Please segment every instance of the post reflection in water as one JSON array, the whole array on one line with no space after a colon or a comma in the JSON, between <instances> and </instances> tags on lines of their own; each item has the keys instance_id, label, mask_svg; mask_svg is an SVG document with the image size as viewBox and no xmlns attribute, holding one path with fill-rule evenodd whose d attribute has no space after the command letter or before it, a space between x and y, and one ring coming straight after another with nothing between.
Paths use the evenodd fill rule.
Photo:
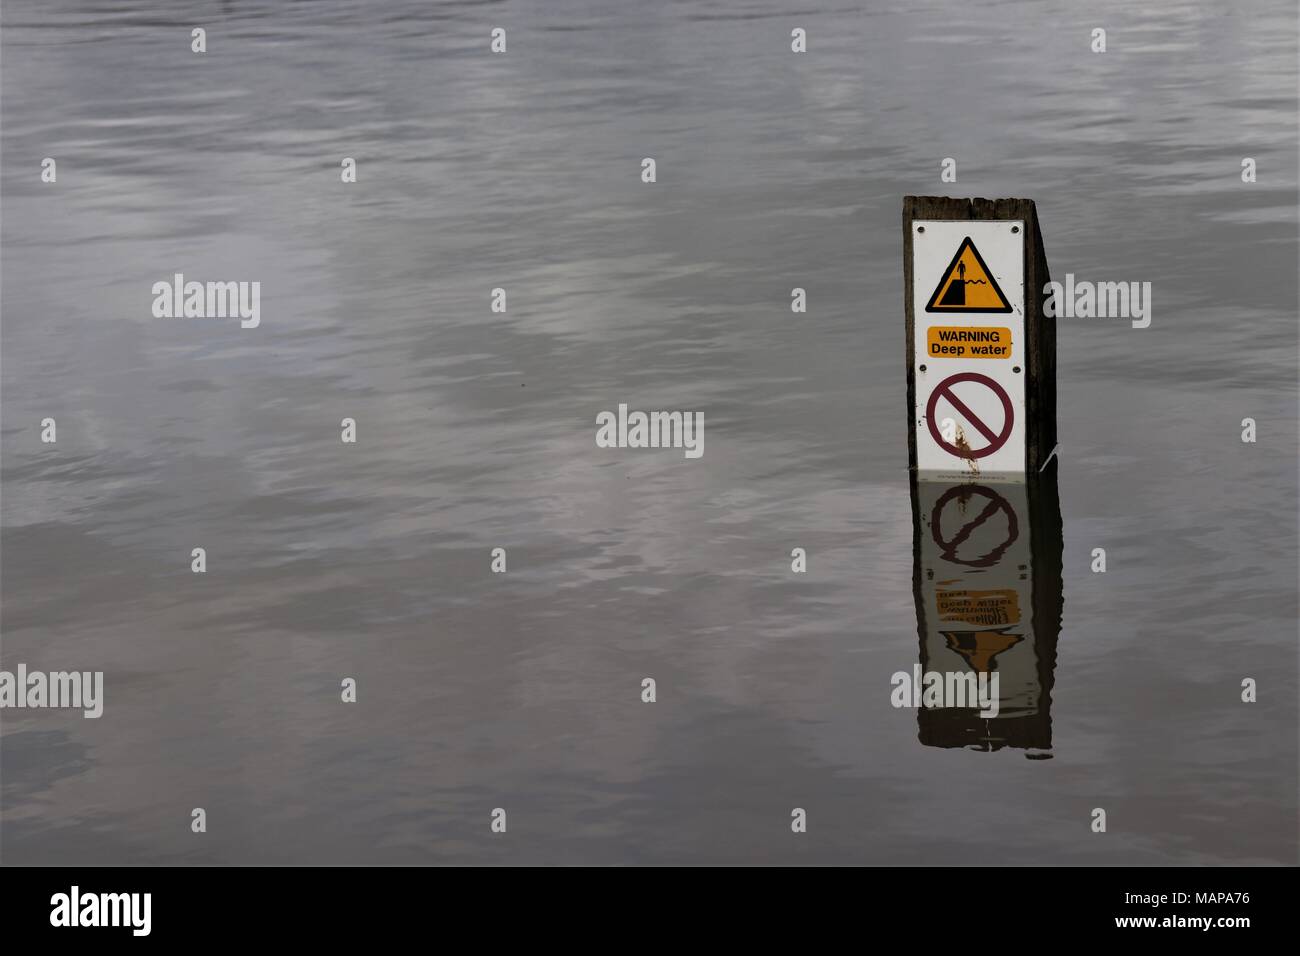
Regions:
<instances>
[{"instance_id":1,"label":"post reflection in water","mask_svg":"<svg viewBox=\"0 0 1300 956\"><path fill-rule=\"evenodd\" d=\"M920 658L917 680L967 681L974 677L983 686L996 687L996 706L982 710L978 702L967 699L968 706L951 706L953 700L918 699L919 742L927 746L993 751L1006 747L1025 749L1030 759L1049 759L1052 744L1050 705L1062 611L1062 525L1054 463L1048 474L1026 483L994 483L911 480L914 538L913 592L917 611Z\"/></svg>"}]
</instances>

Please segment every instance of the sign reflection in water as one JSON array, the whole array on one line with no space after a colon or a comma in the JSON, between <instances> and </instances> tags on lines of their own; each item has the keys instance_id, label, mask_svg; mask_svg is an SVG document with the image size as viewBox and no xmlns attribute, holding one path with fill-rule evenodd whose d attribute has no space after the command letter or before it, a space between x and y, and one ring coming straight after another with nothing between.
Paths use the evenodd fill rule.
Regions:
<instances>
[{"instance_id":1,"label":"sign reflection in water","mask_svg":"<svg viewBox=\"0 0 1300 956\"><path fill-rule=\"evenodd\" d=\"M919 739L923 745L992 751L1007 747L1026 749L1030 758L1048 759L1052 744L1050 705L1062 611L1062 527L1054 463L1046 476L1025 484L919 481L913 478L911 488L914 534L913 588L917 611L921 672L999 675L997 717L981 717L978 707L918 707Z\"/></svg>"}]
</instances>

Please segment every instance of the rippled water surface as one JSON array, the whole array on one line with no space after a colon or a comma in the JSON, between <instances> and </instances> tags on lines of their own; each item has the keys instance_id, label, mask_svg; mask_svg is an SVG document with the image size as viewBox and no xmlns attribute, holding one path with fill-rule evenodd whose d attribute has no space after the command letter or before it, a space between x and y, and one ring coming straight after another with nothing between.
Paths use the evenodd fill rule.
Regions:
<instances>
[{"instance_id":1,"label":"rippled water surface","mask_svg":"<svg viewBox=\"0 0 1300 956\"><path fill-rule=\"evenodd\" d=\"M1 851L6 862L610 862L1149 863L1295 862L1297 847L1297 10L1293 2L902 2L789 8L775 0L632 3L85 2L6 0L0 20L3 94L3 665L105 671L105 715L4 711ZM907 472L900 208L906 193L1034 198L1054 277L1152 282L1154 321L1061 320L1058 351L1063 612L1052 675L1050 748L984 751L928 745L914 711L891 707L890 676L919 662L912 514ZM594 417L619 405L704 412L705 454L596 449ZM189 279L261 281L261 324L153 318L151 285L180 271ZM1240 703L1242 678L1259 680L1259 703ZM492 808L508 810L508 834L489 833ZM790 833L791 807L808 810L808 833ZM343 156L357 158L358 183L339 182ZM508 549L507 574L488 572L494 547ZM191 808L207 809L208 833L190 833ZM508 53L487 51L495 26L507 29ZM191 548L207 549L207 574L190 573ZM942 158L957 159L958 183L939 182ZM206 27L208 53L190 52L192 27ZM658 183L641 184L642 157L657 159ZM338 440L344 417L359 423L356 446ZM1092 808L1108 810L1108 833L1089 831ZM808 30L808 53L789 52L793 28ZM44 156L58 160L57 184L39 181ZM492 288L508 289L507 313L489 311ZM794 286L808 290L808 313L790 312ZM57 445L39 441L44 417L57 419ZM794 547L807 549L808 573L790 572ZM1241 182L1241 158L1257 160L1258 182ZM338 699L345 676L358 681L356 704ZM1241 443L1242 418L1258 421L1257 443ZM640 702L644 676L657 680L657 703ZM1090 51L1095 26L1108 31L1107 53ZM1089 570L1095 547L1107 549L1107 573Z\"/></svg>"}]
</instances>

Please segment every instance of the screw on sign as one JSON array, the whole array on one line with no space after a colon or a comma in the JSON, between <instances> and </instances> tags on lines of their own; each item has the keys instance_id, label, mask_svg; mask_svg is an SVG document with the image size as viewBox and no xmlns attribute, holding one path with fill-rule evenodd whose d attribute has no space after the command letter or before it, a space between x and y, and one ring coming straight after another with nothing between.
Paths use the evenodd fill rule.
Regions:
<instances>
[{"instance_id":1,"label":"screw on sign","mask_svg":"<svg viewBox=\"0 0 1300 956\"><path fill-rule=\"evenodd\" d=\"M1014 508L999 494L984 485L957 485L945 492L935 504L930 517L931 534L945 560L971 567L990 567L996 564L1018 536L1018 522ZM957 556L957 551L979 530L998 514L1005 514L1007 528L1004 540L995 547L974 558ZM946 508L954 499L958 499L957 511L961 525L951 537L945 537L942 527L942 519ZM986 499L986 503L979 513L972 516L973 509L966 506L976 497Z\"/></svg>"},{"instance_id":2,"label":"screw on sign","mask_svg":"<svg viewBox=\"0 0 1300 956\"><path fill-rule=\"evenodd\" d=\"M963 372L951 376L942 381L932 392L926 407L926 420L931 435L938 446L956 457L973 460L983 458L1001 449L1011 434L1014 421L1014 414L1011 399L1003 387L990 377L976 372ZM948 441L941 434L936 417L936 407L940 398L944 399L967 421L970 426L987 440L988 444L978 449L966 442L959 446ZM964 382L974 382L988 388L1000 402L1003 412L1003 421L999 429L976 414L954 391L954 386Z\"/></svg>"}]
</instances>

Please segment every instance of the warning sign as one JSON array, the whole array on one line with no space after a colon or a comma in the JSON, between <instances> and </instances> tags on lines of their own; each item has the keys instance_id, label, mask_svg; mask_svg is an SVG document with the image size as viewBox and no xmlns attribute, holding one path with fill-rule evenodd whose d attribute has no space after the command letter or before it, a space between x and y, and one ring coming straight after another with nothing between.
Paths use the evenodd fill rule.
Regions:
<instances>
[{"instance_id":1,"label":"warning sign","mask_svg":"<svg viewBox=\"0 0 1300 956\"><path fill-rule=\"evenodd\" d=\"M969 235L963 240L935 288L926 307L926 312L1009 313L1014 311Z\"/></svg>"},{"instance_id":2,"label":"warning sign","mask_svg":"<svg viewBox=\"0 0 1300 956\"><path fill-rule=\"evenodd\" d=\"M1026 343L1025 224L1023 220L961 220L914 220L911 224L911 269L913 406L917 473L929 480L972 480L1003 482L1024 480L1026 462ZM980 319L991 312L1003 315L1002 319Z\"/></svg>"},{"instance_id":3,"label":"warning sign","mask_svg":"<svg viewBox=\"0 0 1300 956\"><path fill-rule=\"evenodd\" d=\"M927 354L934 358L1010 359L1012 347L1012 337L1010 328L996 327L975 327L969 328L936 326L929 329L927 339Z\"/></svg>"},{"instance_id":4,"label":"warning sign","mask_svg":"<svg viewBox=\"0 0 1300 956\"><path fill-rule=\"evenodd\" d=\"M1014 411L1009 396L996 381L980 373L966 372L950 376L938 385L931 394L926 411L926 420L935 443L950 454L973 461L994 454L1006 443L1014 424ZM1001 423L994 424L995 416L972 410L974 393L970 389L977 385L983 390L991 391L1001 405ZM957 394L957 386L963 383L973 383L965 393L972 401L970 405ZM948 406L961 420L949 417L939 418ZM951 422L951 435L946 435L945 422ZM963 428L961 421L970 429Z\"/></svg>"}]
</instances>

